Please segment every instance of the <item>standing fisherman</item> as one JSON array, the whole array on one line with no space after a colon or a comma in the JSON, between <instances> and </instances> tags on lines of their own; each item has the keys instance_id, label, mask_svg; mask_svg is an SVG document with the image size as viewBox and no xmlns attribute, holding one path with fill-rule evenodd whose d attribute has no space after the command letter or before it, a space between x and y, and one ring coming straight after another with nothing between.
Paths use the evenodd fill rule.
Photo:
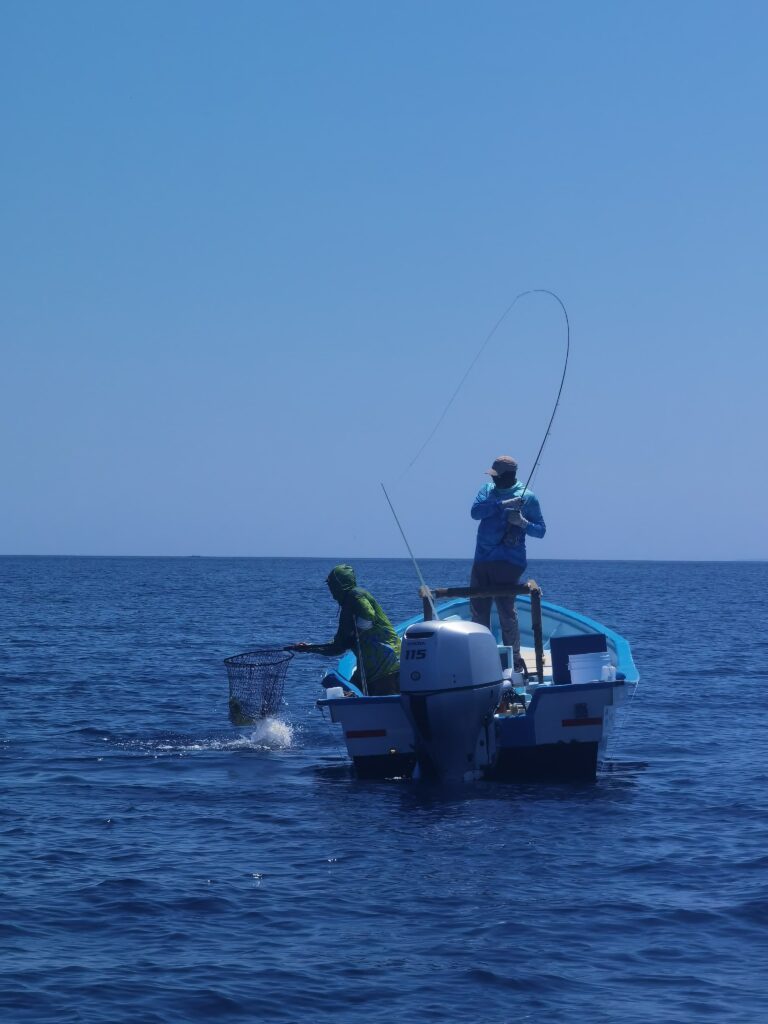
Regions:
<instances>
[{"instance_id":1,"label":"standing fisherman","mask_svg":"<svg viewBox=\"0 0 768 1024\"><path fill-rule=\"evenodd\" d=\"M517 461L509 456L499 456L487 472L493 481L484 485L477 495L471 509L472 518L479 521L476 547L470 582L472 588L489 590L498 585L509 586L517 584L527 564L525 536L543 538L547 529L536 496L517 480ZM525 671L525 664L520 652L520 636L514 596L495 597L501 626L503 644L513 648L514 671ZM472 620L489 628L493 598L471 598Z\"/></svg>"},{"instance_id":2,"label":"standing fisherman","mask_svg":"<svg viewBox=\"0 0 768 1024\"><path fill-rule=\"evenodd\" d=\"M350 650L357 656L357 667L351 681L370 695L381 695L399 692L400 640L387 616L370 593L356 585L355 573L351 566L342 564L335 567L326 579L330 592L340 606L338 627L333 641L322 644L296 643L286 648L298 652L335 656Z\"/></svg>"}]
</instances>

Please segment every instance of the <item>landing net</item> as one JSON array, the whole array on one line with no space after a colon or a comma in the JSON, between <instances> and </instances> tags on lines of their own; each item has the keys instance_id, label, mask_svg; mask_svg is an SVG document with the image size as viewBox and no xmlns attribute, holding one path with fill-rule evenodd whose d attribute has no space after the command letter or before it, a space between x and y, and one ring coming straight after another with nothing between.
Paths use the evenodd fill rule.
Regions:
<instances>
[{"instance_id":1,"label":"landing net","mask_svg":"<svg viewBox=\"0 0 768 1024\"><path fill-rule=\"evenodd\" d=\"M246 725L256 720L277 714L282 703L284 684L287 668L293 654L280 649L269 649L265 648L239 654L225 659L229 685L229 706L230 718L235 725Z\"/></svg>"}]
</instances>

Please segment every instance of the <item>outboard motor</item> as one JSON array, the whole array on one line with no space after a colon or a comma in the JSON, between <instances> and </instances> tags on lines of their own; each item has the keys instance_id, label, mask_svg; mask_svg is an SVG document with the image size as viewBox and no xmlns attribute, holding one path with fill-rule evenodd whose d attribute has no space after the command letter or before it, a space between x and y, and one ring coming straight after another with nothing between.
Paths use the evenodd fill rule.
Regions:
<instances>
[{"instance_id":1,"label":"outboard motor","mask_svg":"<svg viewBox=\"0 0 768 1024\"><path fill-rule=\"evenodd\" d=\"M499 702L502 685L501 663L495 638L486 627L462 620L445 621L431 620L408 626L402 641L400 681L402 706L414 730L417 758L422 776L451 781L468 780L479 777L481 770L489 765L495 755L495 733L492 722L492 715Z\"/></svg>"}]
</instances>

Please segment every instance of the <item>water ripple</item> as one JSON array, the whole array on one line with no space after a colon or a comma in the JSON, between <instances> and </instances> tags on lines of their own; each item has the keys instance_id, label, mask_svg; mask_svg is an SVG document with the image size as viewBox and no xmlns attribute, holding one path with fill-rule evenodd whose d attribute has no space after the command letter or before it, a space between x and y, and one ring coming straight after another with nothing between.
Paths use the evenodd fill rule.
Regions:
<instances>
[{"instance_id":1,"label":"water ripple","mask_svg":"<svg viewBox=\"0 0 768 1024\"><path fill-rule=\"evenodd\" d=\"M335 731L315 710L321 660L293 659L281 718L238 730L229 725L223 656L289 638L286 623L299 620L307 637L332 636L335 618L323 582L332 560L167 559L1 559L0 613L10 625L0 659L4 698L0 721L2 889L0 1017L12 1024L168 1024L216 1021L365 1024L403 1020L634 1024L762 1024L768 991L765 979L768 845L768 770L761 755L768 713L764 700L768 571L765 565L541 562L530 569L552 599L613 625L629 636L644 679L599 782L588 786L483 784L449 788L403 782L375 783L355 781ZM412 613L415 590L407 561L362 561L357 572L398 619ZM426 562L429 577L451 586L466 581L468 562ZM741 608L718 604L718 595L739 591Z\"/></svg>"}]
</instances>

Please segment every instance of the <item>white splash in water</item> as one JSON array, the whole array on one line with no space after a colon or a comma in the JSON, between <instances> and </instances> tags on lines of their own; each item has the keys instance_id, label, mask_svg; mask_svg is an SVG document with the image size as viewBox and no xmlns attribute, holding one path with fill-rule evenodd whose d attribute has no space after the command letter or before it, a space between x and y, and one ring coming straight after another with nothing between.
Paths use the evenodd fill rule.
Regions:
<instances>
[{"instance_id":1,"label":"white splash in water","mask_svg":"<svg viewBox=\"0 0 768 1024\"><path fill-rule=\"evenodd\" d=\"M202 737L179 734L167 735L161 738L150 739L145 738L123 741L117 744L125 749L136 749L155 754L169 754L182 755L200 752L239 750L257 750L261 751L285 749L292 745L294 736L294 727L278 718L269 718L260 721L251 726L238 729L234 734L230 733Z\"/></svg>"},{"instance_id":2,"label":"white splash in water","mask_svg":"<svg viewBox=\"0 0 768 1024\"><path fill-rule=\"evenodd\" d=\"M282 749L292 746L294 730L290 724L278 718L268 718L256 724L254 728L248 727L248 733L244 730L239 739L245 741L245 746L260 748L277 749Z\"/></svg>"}]
</instances>

